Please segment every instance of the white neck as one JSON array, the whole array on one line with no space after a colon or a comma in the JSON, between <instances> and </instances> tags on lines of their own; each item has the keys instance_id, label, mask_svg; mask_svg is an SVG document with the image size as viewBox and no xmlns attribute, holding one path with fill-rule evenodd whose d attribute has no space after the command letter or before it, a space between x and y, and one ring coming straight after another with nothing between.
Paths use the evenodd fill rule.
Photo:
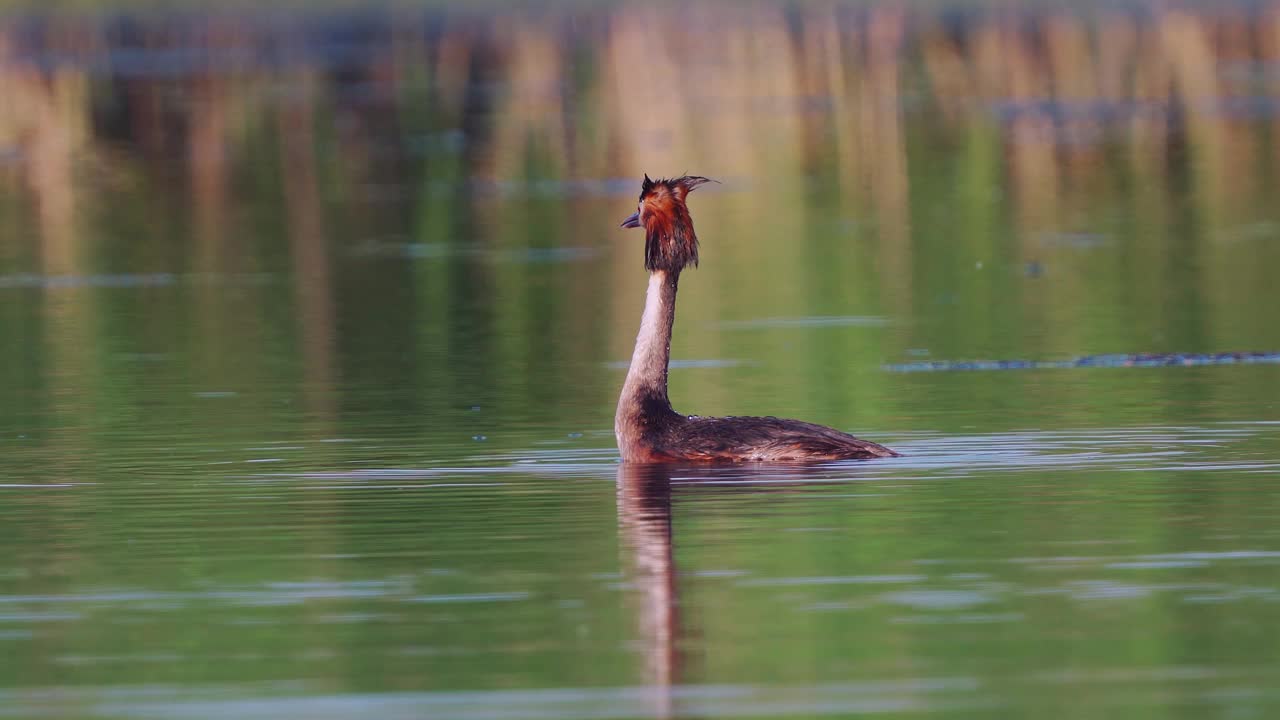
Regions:
<instances>
[{"instance_id":1,"label":"white neck","mask_svg":"<svg viewBox=\"0 0 1280 720\"><path fill-rule=\"evenodd\" d=\"M667 389L670 344L674 319L675 303L679 274L659 270L651 273L639 333L620 399L615 420L616 427L625 418L644 412L663 408L670 411Z\"/></svg>"}]
</instances>

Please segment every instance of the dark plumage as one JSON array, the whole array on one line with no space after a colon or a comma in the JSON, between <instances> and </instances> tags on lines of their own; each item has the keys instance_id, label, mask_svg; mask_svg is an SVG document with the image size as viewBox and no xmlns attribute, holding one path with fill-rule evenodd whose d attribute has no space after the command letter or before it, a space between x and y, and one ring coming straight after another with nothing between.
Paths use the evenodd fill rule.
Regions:
<instances>
[{"instance_id":1,"label":"dark plumage","mask_svg":"<svg viewBox=\"0 0 1280 720\"><path fill-rule=\"evenodd\" d=\"M848 459L867 459L899 456L896 452L875 443L862 440L843 432L817 424L774 417L715 417L683 416L672 411L673 418L653 425L653 432L648 435L648 451L654 456L650 461L794 461Z\"/></svg>"},{"instance_id":2,"label":"dark plumage","mask_svg":"<svg viewBox=\"0 0 1280 720\"><path fill-rule=\"evenodd\" d=\"M899 454L882 446L821 425L772 417L702 417L681 415L672 409L667 393L667 377L675 301L680 271L698 262L698 242L685 200L690 191L711 180L696 175L654 181L645 175L636 213L624 220L621 227L646 229L645 264L651 275L641 328L615 417L615 432L623 459L630 462L721 461L805 461L893 457Z\"/></svg>"}]
</instances>

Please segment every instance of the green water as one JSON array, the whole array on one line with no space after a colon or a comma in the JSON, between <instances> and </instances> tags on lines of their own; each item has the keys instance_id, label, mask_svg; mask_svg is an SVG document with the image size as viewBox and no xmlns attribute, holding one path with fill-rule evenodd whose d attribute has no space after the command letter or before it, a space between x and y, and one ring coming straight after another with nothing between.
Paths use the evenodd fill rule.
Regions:
<instances>
[{"instance_id":1,"label":"green water","mask_svg":"<svg viewBox=\"0 0 1280 720\"><path fill-rule=\"evenodd\" d=\"M900 373L897 363L1280 350L1273 284L1280 265L1272 46L1255 4L1230 13L1012 11L697 5L678 16L628 4L548 6L535 13L396 9L314 13L287 27L277 16L10 16L0 26L0 502L0 718L835 717L877 714L958 717L1271 717L1280 707L1280 364ZM670 395L686 413L788 415L845 429L900 450L902 459L815 467L631 467L618 465L611 420L644 297L641 237L616 227L633 209L640 178L689 172L722 180L691 195L703 264L682 278Z\"/></svg>"}]
</instances>

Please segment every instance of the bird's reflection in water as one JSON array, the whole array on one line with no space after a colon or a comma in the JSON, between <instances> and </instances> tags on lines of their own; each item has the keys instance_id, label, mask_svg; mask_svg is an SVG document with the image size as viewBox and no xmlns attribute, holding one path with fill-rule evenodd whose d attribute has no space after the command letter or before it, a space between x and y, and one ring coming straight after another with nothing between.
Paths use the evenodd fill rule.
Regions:
<instances>
[{"instance_id":1,"label":"bird's reflection in water","mask_svg":"<svg viewBox=\"0 0 1280 720\"><path fill-rule=\"evenodd\" d=\"M652 691L652 718L672 718L672 687L680 683L681 662L679 644L680 626L675 564L672 545L671 468L658 465L621 463L617 475L617 496L619 528L625 574L634 590L639 636L645 658L645 682Z\"/></svg>"},{"instance_id":2,"label":"bird's reflection in water","mask_svg":"<svg viewBox=\"0 0 1280 720\"><path fill-rule=\"evenodd\" d=\"M821 484L852 481L858 469L846 466L813 466L772 464L724 466L692 466L621 463L617 472L617 502L624 575L633 589L633 601L637 614L637 629L645 660L645 684L652 690L652 718L674 718L672 689L687 680L682 676L687 658L683 652L680 606L674 550L673 515L673 485L678 493L753 494L790 492Z\"/></svg>"}]
</instances>

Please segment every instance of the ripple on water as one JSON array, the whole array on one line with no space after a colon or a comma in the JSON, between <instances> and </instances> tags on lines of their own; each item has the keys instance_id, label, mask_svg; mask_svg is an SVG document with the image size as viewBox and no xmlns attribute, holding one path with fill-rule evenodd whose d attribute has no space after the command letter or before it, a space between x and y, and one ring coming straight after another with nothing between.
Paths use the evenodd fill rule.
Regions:
<instances>
[{"instance_id":1,"label":"ripple on water","mask_svg":"<svg viewBox=\"0 0 1280 720\"><path fill-rule=\"evenodd\" d=\"M95 716L192 720L213 720L293 717L320 720L365 716L388 720L405 720L429 717L504 718L511 720L554 718L651 717L659 705L668 705L681 717L748 717L992 709L1002 704L973 677L934 677L820 685L677 685L670 687L564 687L537 689L426 692L326 693L324 688L304 688L316 694L286 694L256 685L199 687L156 685L116 689L72 688L55 690L0 691L0 702L15 712L65 703L69 707L91 707Z\"/></svg>"},{"instance_id":2,"label":"ripple on water","mask_svg":"<svg viewBox=\"0 0 1280 720\"><path fill-rule=\"evenodd\" d=\"M594 260L602 254L599 248L583 246L497 249L474 245L413 242L401 239L371 239L359 244L352 253L358 256L375 258L391 257L422 261L459 258L481 263L524 265L567 264Z\"/></svg>"},{"instance_id":3,"label":"ripple on water","mask_svg":"<svg viewBox=\"0 0 1280 720\"><path fill-rule=\"evenodd\" d=\"M137 610L167 611L183 609L194 603L219 603L234 606L279 606L298 605L315 601L350 600L384 600L405 603L430 604L458 604L511 602L529 599L533 596L525 590L493 592L422 593L413 578L396 578L391 580L277 583L243 587L222 587L203 590L173 591L157 591L137 589L41 595L0 595L0 607L39 605L100 607L118 605ZM9 611L0 616L0 621L27 622L45 622L82 619L79 612L51 611ZM433 577L441 573L424 573Z\"/></svg>"},{"instance_id":4,"label":"ripple on water","mask_svg":"<svg viewBox=\"0 0 1280 720\"><path fill-rule=\"evenodd\" d=\"M691 465L671 467L671 481L678 485L811 485L880 481L897 492L916 482L936 482L1001 473L1020 473L1044 469L1101 471L1222 471L1266 473L1280 468L1280 464L1250 460L1203 460L1197 457L1265 433L1275 434L1280 428L1274 423L1223 423L1213 427L1152 426L1048 431L1021 431L996 434L942 435L935 433L875 433L875 437L903 453L903 457L870 462L850 461L808 465ZM471 455L463 465L285 470L238 476L242 481L256 483L308 483L308 489L376 488L387 489L425 489L463 487L497 487L507 483L501 475L614 479L617 466L617 451L607 439L613 433L603 430L583 433L597 448L561 442L536 444L519 450ZM307 445L292 443L278 446L305 457ZM692 360L691 367L727 361ZM288 461L283 458L249 458L261 460ZM887 495L880 491L866 497ZM866 436L867 430L851 429ZM349 438L329 442L353 442Z\"/></svg>"},{"instance_id":5,"label":"ripple on water","mask_svg":"<svg viewBox=\"0 0 1280 720\"><path fill-rule=\"evenodd\" d=\"M741 586L810 586L833 585L866 585L912 583L926 581L927 577L923 575L872 575L868 576L849 576L795 577L754 578L742 580L735 584Z\"/></svg>"},{"instance_id":6,"label":"ripple on water","mask_svg":"<svg viewBox=\"0 0 1280 720\"><path fill-rule=\"evenodd\" d=\"M784 328L860 327L883 327L890 324L889 318L877 316L803 316L799 317L772 317L720 322L718 328L729 330L740 330Z\"/></svg>"},{"instance_id":7,"label":"ripple on water","mask_svg":"<svg viewBox=\"0 0 1280 720\"><path fill-rule=\"evenodd\" d=\"M956 613L902 616L891 618L890 623L904 625L958 625L991 624L1019 622L1024 620L1026 616L1022 613L1014 612L1006 613Z\"/></svg>"},{"instance_id":8,"label":"ripple on water","mask_svg":"<svg viewBox=\"0 0 1280 720\"><path fill-rule=\"evenodd\" d=\"M919 433L895 440L892 436L879 438L903 453L903 457L861 465L865 470L858 475L895 474L905 470L928 471L938 477L956 477L993 472L1012 472L1043 468L1074 469L1098 471L1272 471L1277 463L1259 462L1255 459L1199 461L1195 456L1266 433L1275 434L1275 428L1259 423L1226 427L1143 427L1087 429L1064 431L1030 431L983 435L960 435L942 436Z\"/></svg>"},{"instance_id":9,"label":"ripple on water","mask_svg":"<svg viewBox=\"0 0 1280 720\"><path fill-rule=\"evenodd\" d=\"M735 359L720 359L710 358L708 359L672 359L669 364L669 369L673 370L694 369L711 369L758 366L760 362ZM630 361L614 361L603 364L607 368L615 370L627 370L630 366Z\"/></svg>"},{"instance_id":10,"label":"ripple on water","mask_svg":"<svg viewBox=\"0 0 1280 720\"><path fill-rule=\"evenodd\" d=\"M221 273L188 273L184 274L164 273L84 274L54 275L31 273L0 275L0 290L7 289L36 288L54 290L88 288L107 288L120 289L169 287L181 285L208 285L251 286L267 284L275 281L275 276L269 273L227 274Z\"/></svg>"},{"instance_id":11,"label":"ripple on water","mask_svg":"<svg viewBox=\"0 0 1280 720\"><path fill-rule=\"evenodd\" d=\"M922 610L948 610L961 609L994 602L994 598L986 593L968 590L946 590L920 589L886 594L882 597L886 602Z\"/></svg>"},{"instance_id":12,"label":"ripple on water","mask_svg":"<svg viewBox=\"0 0 1280 720\"><path fill-rule=\"evenodd\" d=\"M1167 560L1165 561L1126 561L1109 563L1104 566L1110 569L1166 569L1206 567L1209 563L1197 560Z\"/></svg>"}]
</instances>

